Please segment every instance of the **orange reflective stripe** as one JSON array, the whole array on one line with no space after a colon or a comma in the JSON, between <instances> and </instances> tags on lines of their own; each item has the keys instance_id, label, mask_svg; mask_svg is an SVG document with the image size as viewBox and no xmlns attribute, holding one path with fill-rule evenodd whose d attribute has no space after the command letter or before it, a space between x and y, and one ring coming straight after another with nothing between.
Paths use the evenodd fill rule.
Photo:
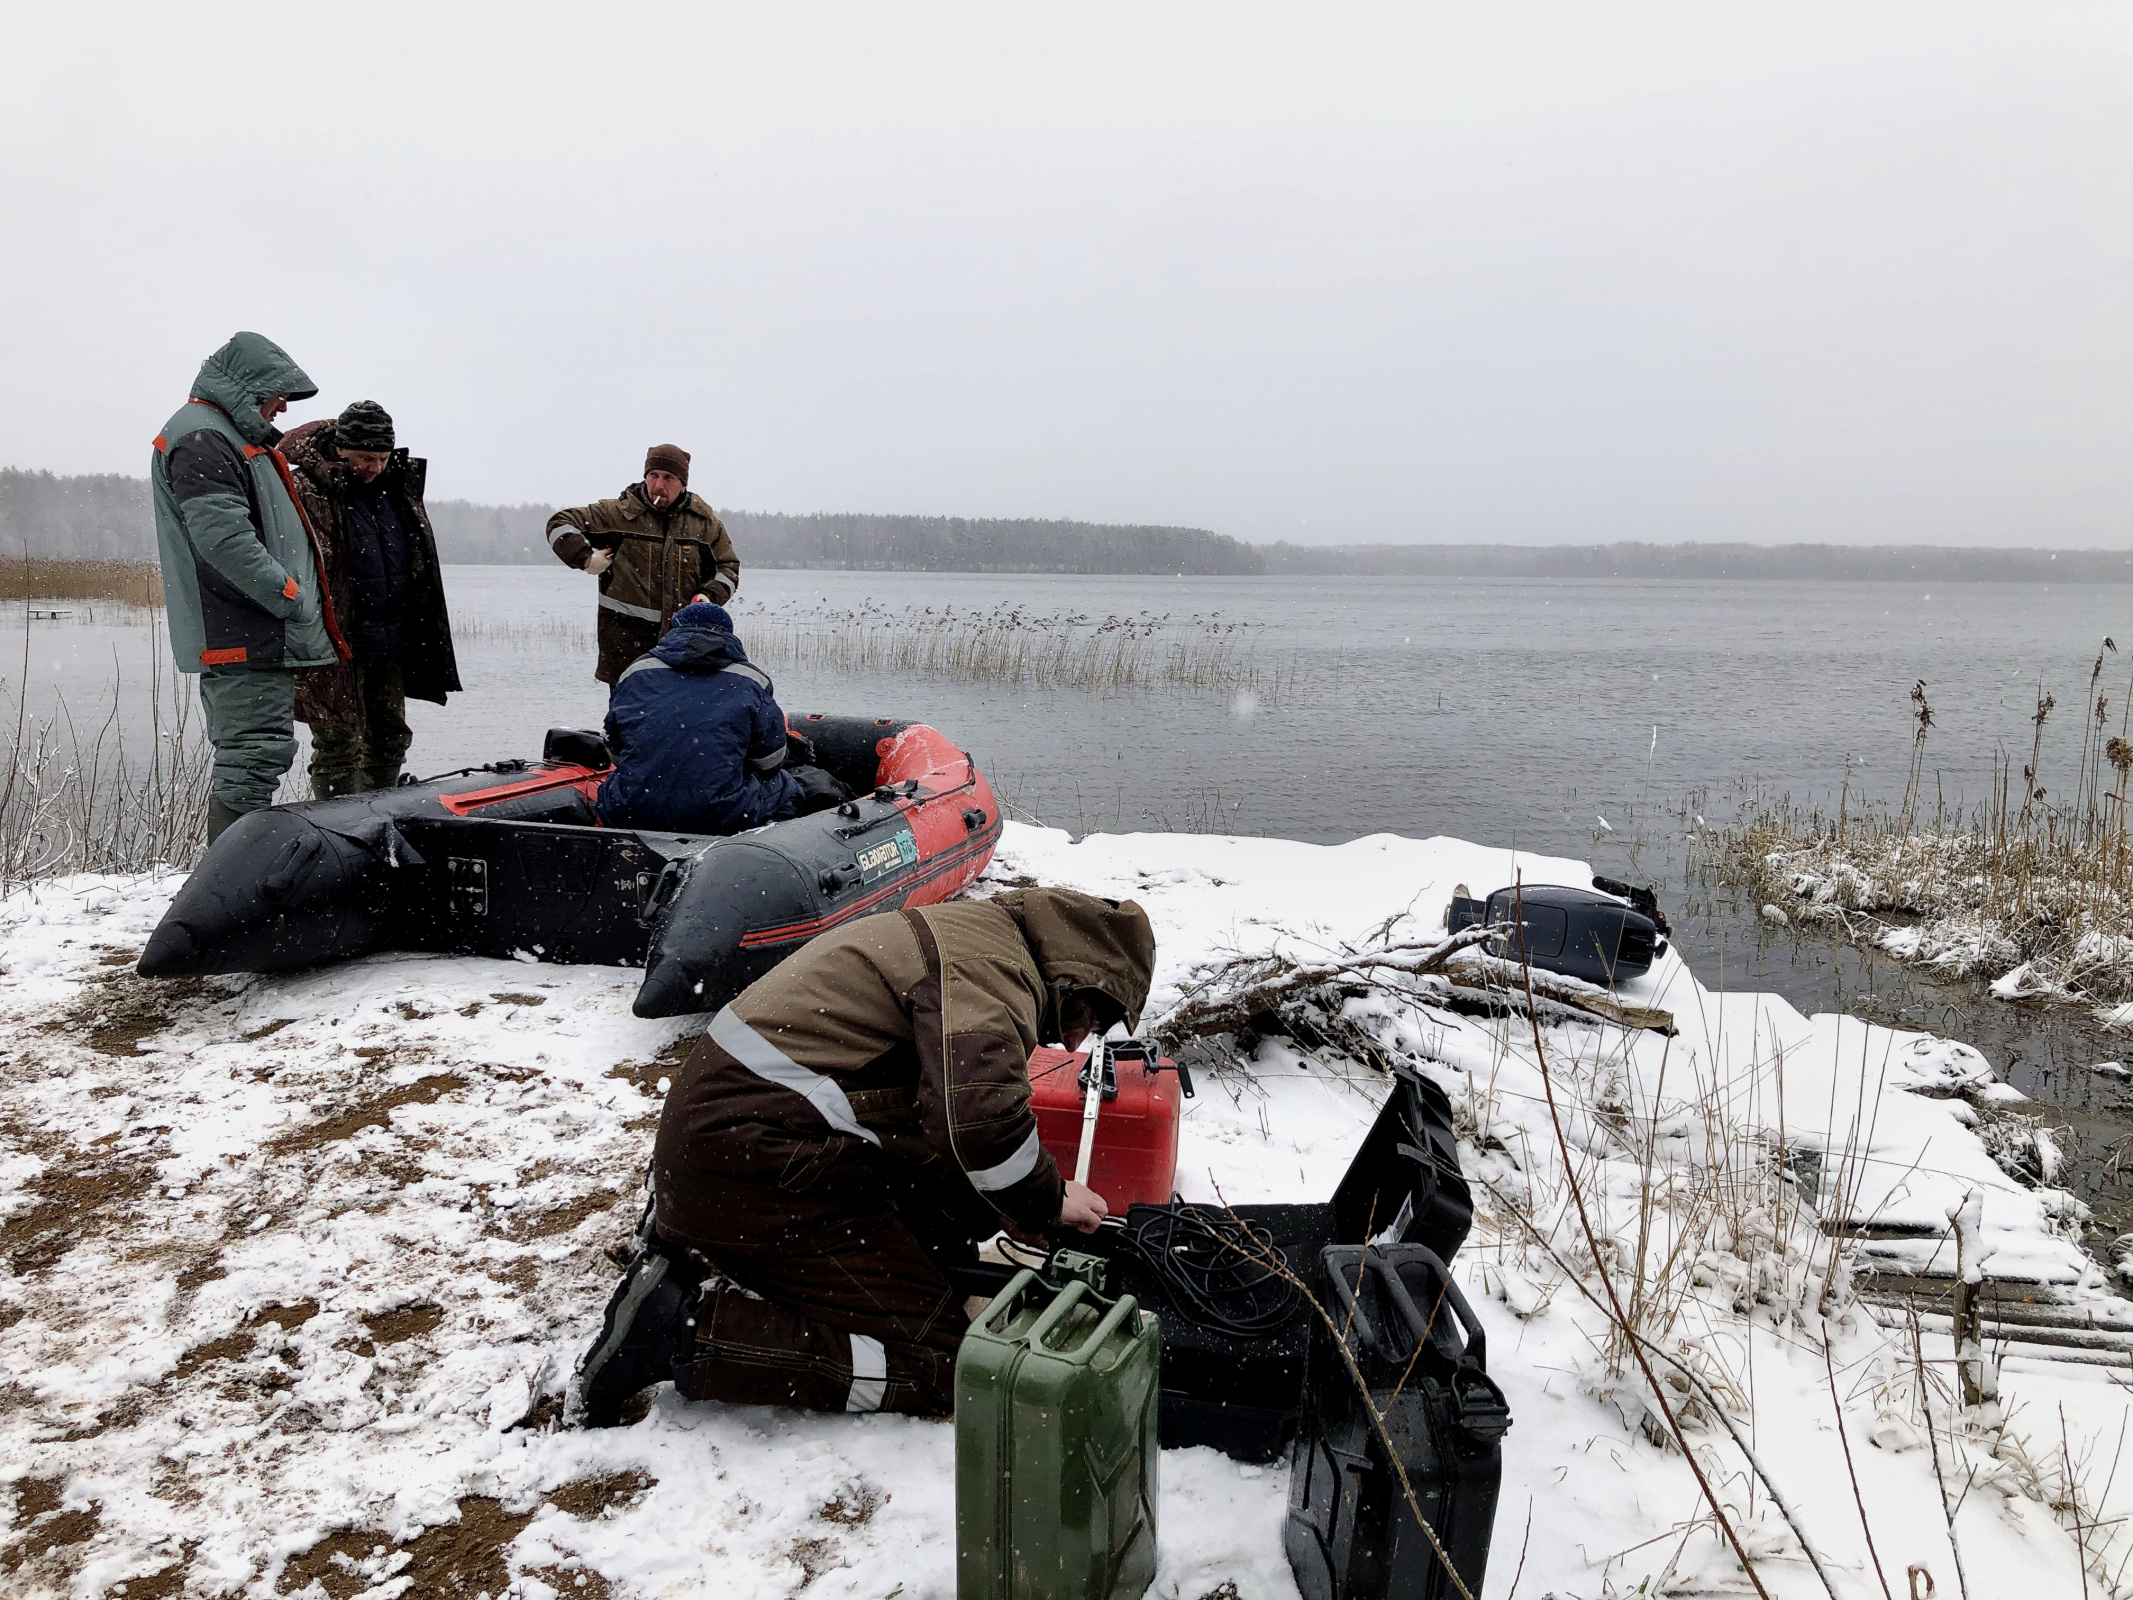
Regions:
<instances>
[{"instance_id":1,"label":"orange reflective stripe","mask_svg":"<svg viewBox=\"0 0 2133 1600\"><path fill-rule=\"evenodd\" d=\"M159 433L153 441L153 448L159 453L167 453L169 442L166 436Z\"/></svg>"},{"instance_id":2,"label":"orange reflective stripe","mask_svg":"<svg viewBox=\"0 0 2133 1600\"><path fill-rule=\"evenodd\" d=\"M200 651L200 660L204 666L211 666L244 663L247 659L247 650L243 647Z\"/></svg>"},{"instance_id":3,"label":"orange reflective stripe","mask_svg":"<svg viewBox=\"0 0 2133 1600\"><path fill-rule=\"evenodd\" d=\"M282 592L283 597L289 599L295 599L299 597L300 587L296 578L292 576L287 579Z\"/></svg>"},{"instance_id":4,"label":"orange reflective stripe","mask_svg":"<svg viewBox=\"0 0 2133 1600\"><path fill-rule=\"evenodd\" d=\"M263 447L245 444L240 447L245 458L250 459L269 452Z\"/></svg>"}]
</instances>

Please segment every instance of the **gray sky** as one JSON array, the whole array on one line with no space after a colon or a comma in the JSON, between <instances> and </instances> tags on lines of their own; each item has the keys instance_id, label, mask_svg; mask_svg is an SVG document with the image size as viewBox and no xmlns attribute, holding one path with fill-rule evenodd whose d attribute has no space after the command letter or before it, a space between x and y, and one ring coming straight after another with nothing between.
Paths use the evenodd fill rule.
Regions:
<instances>
[{"instance_id":1,"label":"gray sky","mask_svg":"<svg viewBox=\"0 0 2133 1600\"><path fill-rule=\"evenodd\" d=\"M431 462L433 495L573 502L616 491L662 438L695 452L694 486L721 506L1173 521L1263 540L1587 542L1625 538L2090 545L2133 544L2133 11L2122 5L1404 6L406 6L375 0L352 8L16 7L0 55L0 464L135 473L204 354L240 326L277 338L323 387L298 420L375 397Z\"/></svg>"}]
</instances>

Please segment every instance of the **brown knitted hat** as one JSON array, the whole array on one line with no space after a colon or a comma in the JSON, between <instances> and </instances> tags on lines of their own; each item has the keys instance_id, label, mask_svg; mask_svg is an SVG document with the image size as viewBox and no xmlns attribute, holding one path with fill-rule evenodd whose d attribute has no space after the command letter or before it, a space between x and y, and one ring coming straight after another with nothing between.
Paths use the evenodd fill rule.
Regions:
<instances>
[{"instance_id":1,"label":"brown knitted hat","mask_svg":"<svg viewBox=\"0 0 2133 1600\"><path fill-rule=\"evenodd\" d=\"M647 453L644 470L647 475L654 471L663 471L673 474L686 486L688 480L690 457L689 453L672 444L659 444L650 448Z\"/></svg>"}]
</instances>

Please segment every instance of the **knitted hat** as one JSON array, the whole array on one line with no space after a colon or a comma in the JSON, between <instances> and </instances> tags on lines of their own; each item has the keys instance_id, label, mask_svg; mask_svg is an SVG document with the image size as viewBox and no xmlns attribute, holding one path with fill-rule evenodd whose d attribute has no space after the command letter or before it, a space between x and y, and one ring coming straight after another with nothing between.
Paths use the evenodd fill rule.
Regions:
<instances>
[{"instance_id":1,"label":"knitted hat","mask_svg":"<svg viewBox=\"0 0 2133 1600\"><path fill-rule=\"evenodd\" d=\"M345 451L388 452L394 448L395 439L392 417L375 401L362 400L350 404L337 418L335 444L337 449Z\"/></svg>"},{"instance_id":2,"label":"knitted hat","mask_svg":"<svg viewBox=\"0 0 2133 1600\"><path fill-rule=\"evenodd\" d=\"M733 619L724 608L709 602L696 602L683 607L672 616L673 625L679 627L705 627L728 634L733 633Z\"/></svg>"},{"instance_id":3,"label":"knitted hat","mask_svg":"<svg viewBox=\"0 0 2133 1600\"><path fill-rule=\"evenodd\" d=\"M675 475L685 487L688 481L690 458L689 453L672 444L659 444L650 448L647 453L644 470L647 475L654 471L662 471Z\"/></svg>"}]
</instances>

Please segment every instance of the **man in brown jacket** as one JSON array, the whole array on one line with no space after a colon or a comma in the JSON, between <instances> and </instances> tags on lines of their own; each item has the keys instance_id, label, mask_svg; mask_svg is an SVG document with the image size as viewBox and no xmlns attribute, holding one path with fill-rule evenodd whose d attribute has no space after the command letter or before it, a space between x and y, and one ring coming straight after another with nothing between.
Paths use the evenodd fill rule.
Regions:
<instances>
[{"instance_id":1,"label":"man in brown jacket","mask_svg":"<svg viewBox=\"0 0 2133 1600\"><path fill-rule=\"evenodd\" d=\"M664 443L648 450L642 481L629 485L617 497L555 512L546 525L547 540L560 561L599 578L597 680L612 685L629 664L659 641L675 612L697 598L723 606L737 590L740 568L726 529L709 504L687 488L690 454Z\"/></svg>"},{"instance_id":2,"label":"man in brown jacket","mask_svg":"<svg viewBox=\"0 0 2133 1600\"><path fill-rule=\"evenodd\" d=\"M721 1010L673 1083L663 1108L639 1248L573 1381L567 1413L586 1426L612 1426L631 1393L671 1378L685 1397L822 1409L945 1414L952 1409L954 1364L967 1319L943 1266L975 1260L975 1243L1006 1228L1027 1235L1064 1227L1093 1232L1105 1210L1100 1196L1064 1178L1038 1138L1026 1063L1037 1045L1140 1018L1156 953L1149 921L1138 905L1041 888L859 919L810 943Z\"/></svg>"}]
</instances>

